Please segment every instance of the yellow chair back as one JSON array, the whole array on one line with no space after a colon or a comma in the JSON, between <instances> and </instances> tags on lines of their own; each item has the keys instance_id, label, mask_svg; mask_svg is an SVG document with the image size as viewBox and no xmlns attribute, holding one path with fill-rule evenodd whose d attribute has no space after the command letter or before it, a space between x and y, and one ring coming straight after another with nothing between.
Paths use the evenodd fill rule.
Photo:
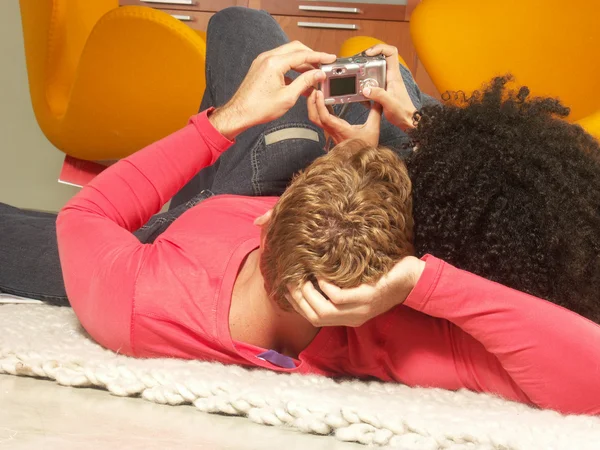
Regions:
<instances>
[{"instance_id":1,"label":"yellow chair back","mask_svg":"<svg viewBox=\"0 0 600 450\"><path fill-rule=\"evenodd\" d=\"M149 8L133 6L118 8L118 0L20 0L30 92L35 115L42 131L57 148L74 157L92 160L110 160L124 157L184 126L189 117L198 110L204 89L205 42L199 34L166 13Z\"/></svg>"},{"instance_id":2,"label":"yellow chair back","mask_svg":"<svg viewBox=\"0 0 600 450\"><path fill-rule=\"evenodd\" d=\"M471 92L496 75L513 73L516 83L528 86L534 94L560 98L563 103L571 108L570 121L584 121L600 110L600 12L598 0L509 0L497 1L475 0L422 0L411 16L411 34L419 57L439 91L460 90ZM591 132L598 124L587 123Z\"/></svg>"}]
</instances>

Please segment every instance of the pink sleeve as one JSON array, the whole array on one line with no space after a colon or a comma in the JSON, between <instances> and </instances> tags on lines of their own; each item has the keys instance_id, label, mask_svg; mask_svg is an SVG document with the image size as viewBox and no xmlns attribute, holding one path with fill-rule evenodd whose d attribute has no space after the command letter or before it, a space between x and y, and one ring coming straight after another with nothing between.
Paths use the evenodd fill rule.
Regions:
<instances>
[{"instance_id":1,"label":"pink sleeve","mask_svg":"<svg viewBox=\"0 0 600 450\"><path fill-rule=\"evenodd\" d=\"M600 326L568 310L549 302L512 289L456 268L428 254L425 258L426 267L419 281L404 304L414 309L435 317L447 319L475 338L491 353L495 355L516 384L528 397L533 404L567 413L582 414L600 414ZM478 369L476 362L465 361L476 374Z\"/></svg>"},{"instance_id":2,"label":"pink sleeve","mask_svg":"<svg viewBox=\"0 0 600 450\"><path fill-rule=\"evenodd\" d=\"M71 200L59 213L57 221L57 234L62 271L69 300L82 324L99 343L111 349L130 354L131 314L134 300L137 275L152 246L141 244L132 233L144 224L182 187L203 168L213 163L233 143L221 135L208 120L208 110L192 118L186 127L130 156L105 170Z\"/></svg>"}]
</instances>

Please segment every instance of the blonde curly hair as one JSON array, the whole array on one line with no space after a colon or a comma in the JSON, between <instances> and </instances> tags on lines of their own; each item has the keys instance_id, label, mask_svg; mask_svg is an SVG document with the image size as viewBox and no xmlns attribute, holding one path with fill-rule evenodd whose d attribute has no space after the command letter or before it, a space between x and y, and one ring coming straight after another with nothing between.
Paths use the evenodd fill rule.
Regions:
<instances>
[{"instance_id":1,"label":"blonde curly hair","mask_svg":"<svg viewBox=\"0 0 600 450\"><path fill-rule=\"evenodd\" d=\"M315 160L308 168L296 175L274 208L266 232L260 266L267 292L284 310L291 310L286 297L287 285L298 286L309 280L322 279L344 288L375 282L392 268L398 260L413 253L413 229L411 184L405 165L394 152L384 147L370 147L359 141L348 141L337 146L329 153Z\"/></svg>"}]
</instances>

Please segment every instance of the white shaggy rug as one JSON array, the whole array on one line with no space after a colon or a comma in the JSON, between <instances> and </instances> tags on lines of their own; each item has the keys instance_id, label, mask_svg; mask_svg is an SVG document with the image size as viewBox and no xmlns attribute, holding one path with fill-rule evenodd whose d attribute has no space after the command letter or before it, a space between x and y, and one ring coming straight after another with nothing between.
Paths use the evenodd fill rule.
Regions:
<instances>
[{"instance_id":1,"label":"white shaggy rug","mask_svg":"<svg viewBox=\"0 0 600 450\"><path fill-rule=\"evenodd\" d=\"M542 411L487 395L476 394L468 391L453 392L437 389L410 388L399 384L351 381L337 382L324 377L279 374L263 370L253 370L213 363L167 359L132 359L103 349L86 336L71 309L40 305L0 305L0 373L51 379L62 385L81 387L97 387L119 396L139 396L151 402L173 405L192 404L202 412L243 416L259 424L288 427L307 433L331 435L340 440L398 449L504 449L538 450L543 449L600 450L600 417L564 416L552 411Z\"/></svg>"}]
</instances>

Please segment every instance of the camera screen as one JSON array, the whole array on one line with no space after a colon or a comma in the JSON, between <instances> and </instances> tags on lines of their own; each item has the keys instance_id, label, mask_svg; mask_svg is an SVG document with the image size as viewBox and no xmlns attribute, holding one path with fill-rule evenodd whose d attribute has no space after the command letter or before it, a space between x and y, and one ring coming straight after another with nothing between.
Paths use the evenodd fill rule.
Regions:
<instances>
[{"instance_id":1,"label":"camera screen","mask_svg":"<svg viewBox=\"0 0 600 450\"><path fill-rule=\"evenodd\" d=\"M330 96L337 96L352 95L356 94L356 76L349 76L351 77L331 78L330 81Z\"/></svg>"}]
</instances>

